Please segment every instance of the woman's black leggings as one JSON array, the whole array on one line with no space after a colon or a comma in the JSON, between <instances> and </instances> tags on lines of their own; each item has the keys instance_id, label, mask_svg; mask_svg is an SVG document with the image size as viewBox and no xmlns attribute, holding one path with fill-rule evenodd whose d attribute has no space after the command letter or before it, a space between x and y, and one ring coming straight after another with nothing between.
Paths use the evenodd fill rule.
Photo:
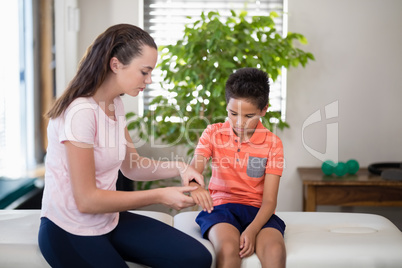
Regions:
<instances>
[{"instance_id":1,"label":"woman's black leggings","mask_svg":"<svg viewBox=\"0 0 402 268\"><path fill-rule=\"evenodd\" d=\"M128 212L122 212L117 226L114 230L107 234L99 236L80 236L74 235L65 231L46 218L42 218L39 233L39 247L44 257L51 267L114 267L128 267L125 261L138 263L153 267L211 267L212 257L208 250L199 242L195 239L176 229L166 224L152 218Z\"/></svg>"}]
</instances>

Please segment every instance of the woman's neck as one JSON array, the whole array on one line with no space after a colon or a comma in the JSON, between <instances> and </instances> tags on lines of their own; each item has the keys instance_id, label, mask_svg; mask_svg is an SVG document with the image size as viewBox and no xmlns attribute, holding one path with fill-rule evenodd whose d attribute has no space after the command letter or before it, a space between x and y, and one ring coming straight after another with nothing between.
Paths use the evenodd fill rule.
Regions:
<instances>
[{"instance_id":1,"label":"woman's neck","mask_svg":"<svg viewBox=\"0 0 402 268\"><path fill-rule=\"evenodd\" d=\"M102 102L106 104L107 105L113 104L113 100L118 96L121 95L116 91L115 86L115 82L113 81L113 77L110 76L110 73L105 79L98 89L96 91L94 95L94 99L98 104Z\"/></svg>"},{"instance_id":2,"label":"woman's neck","mask_svg":"<svg viewBox=\"0 0 402 268\"><path fill-rule=\"evenodd\" d=\"M95 101L104 112L107 116L113 120L115 120L115 114L114 99L119 95L113 93L113 89L112 88L107 86L107 83L103 83L97 90L93 96L93 98Z\"/></svg>"}]
</instances>

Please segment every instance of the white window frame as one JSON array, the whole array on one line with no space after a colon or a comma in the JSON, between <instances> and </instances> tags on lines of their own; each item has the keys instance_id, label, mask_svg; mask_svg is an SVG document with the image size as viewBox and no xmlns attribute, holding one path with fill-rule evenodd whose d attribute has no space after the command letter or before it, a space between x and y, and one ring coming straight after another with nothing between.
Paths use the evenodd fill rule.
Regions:
<instances>
[{"instance_id":1,"label":"white window frame","mask_svg":"<svg viewBox=\"0 0 402 268\"><path fill-rule=\"evenodd\" d=\"M18 1L2 1L0 7L0 24L2 35L7 36L7 42L1 42L1 51L5 51L3 58L5 64L2 64L0 71L2 84L0 90L0 177L17 178L25 174L29 170L33 169L37 166L35 136L39 136L35 129L37 113L35 111L35 100L37 100L34 90L34 53L33 4L32 0L20 0Z\"/></svg>"}]
</instances>

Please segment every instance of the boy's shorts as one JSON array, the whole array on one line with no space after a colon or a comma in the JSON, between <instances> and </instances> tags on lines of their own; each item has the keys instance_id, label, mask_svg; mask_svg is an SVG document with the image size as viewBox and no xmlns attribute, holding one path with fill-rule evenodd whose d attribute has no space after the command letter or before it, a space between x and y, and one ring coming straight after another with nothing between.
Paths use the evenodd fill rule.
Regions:
<instances>
[{"instance_id":1,"label":"boy's shorts","mask_svg":"<svg viewBox=\"0 0 402 268\"><path fill-rule=\"evenodd\" d=\"M211 213L201 211L198 215L196 219L197 224L200 226L201 230L202 236L207 239L207 234L209 229L214 225L218 223L228 223L232 225L238 229L241 234L248 226L254 219L258 212L259 208L253 206L231 203L215 206ZM286 226L285 224L277 215L273 214L267 222L262 228L274 228L280 231L283 237Z\"/></svg>"}]
</instances>

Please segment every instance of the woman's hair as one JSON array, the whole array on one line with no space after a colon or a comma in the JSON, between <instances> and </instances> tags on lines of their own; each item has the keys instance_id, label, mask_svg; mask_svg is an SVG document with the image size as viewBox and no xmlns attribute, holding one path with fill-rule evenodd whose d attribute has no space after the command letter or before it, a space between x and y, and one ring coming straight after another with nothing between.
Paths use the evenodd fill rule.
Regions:
<instances>
[{"instance_id":1,"label":"woman's hair","mask_svg":"<svg viewBox=\"0 0 402 268\"><path fill-rule=\"evenodd\" d=\"M238 99L245 99L255 105L258 109L263 110L268 103L270 89L268 77L267 73L259 69L255 68L242 68L231 74L226 82L225 91L226 102L229 103L231 98Z\"/></svg>"},{"instance_id":2,"label":"woman's hair","mask_svg":"<svg viewBox=\"0 0 402 268\"><path fill-rule=\"evenodd\" d=\"M66 109L76 98L93 96L97 90L104 81L110 69L110 61L112 57L116 57L122 64L126 65L130 64L131 60L136 57L142 55L142 49L144 45L158 49L152 37L146 32L140 28L129 24L119 24L110 27L106 31L99 35L87 50L84 56L81 60L76 74L67 87L65 91L56 101L47 114L48 118L55 118L61 115Z\"/></svg>"}]
</instances>

